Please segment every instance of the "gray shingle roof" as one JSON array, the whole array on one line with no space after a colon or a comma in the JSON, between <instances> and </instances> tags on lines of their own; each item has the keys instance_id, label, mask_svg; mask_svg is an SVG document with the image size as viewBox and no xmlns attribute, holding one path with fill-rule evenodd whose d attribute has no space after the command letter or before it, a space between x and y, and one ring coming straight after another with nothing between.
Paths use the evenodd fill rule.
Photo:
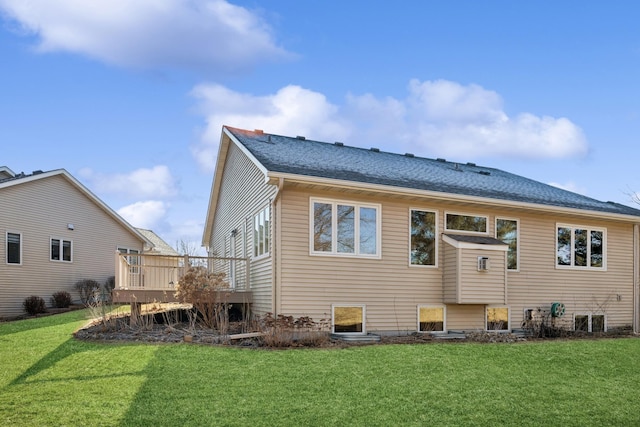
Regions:
<instances>
[{"instance_id":1,"label":"gray shingle roof","mask_svg":"<svg viewBox=\"0 0 640 427\"><path fill-rule=\"evenodd\" d=\"M616 203L599 201L588 197L494 168L478 166L472 163L458 163L379 151L348 146L337 143L329 143L244 130L226 127L233 136L248 149L251 153L268 171L391 186L397 187L528 203L636 216L640 216L640 210Z\"/></svg>"}]
</instances>

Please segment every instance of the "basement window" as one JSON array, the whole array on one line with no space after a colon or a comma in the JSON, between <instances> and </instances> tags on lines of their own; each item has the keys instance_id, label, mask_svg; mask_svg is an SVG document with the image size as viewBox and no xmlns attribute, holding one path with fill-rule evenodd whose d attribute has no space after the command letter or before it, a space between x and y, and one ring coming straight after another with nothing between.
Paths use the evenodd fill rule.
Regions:
<instances>
[{"instance_id":1,"label":"basement window","mask_svg":"<svg viewBox=\"0 0 640 427\"><path fill-rule=\"evenodd\" d=\"M334 305L332 308L332 326L333 324L332 333L350 333L365 334L365 305Z\"/></svg>"},{"instance_id":2,"label":"basement window","mask_svg":"<svg viewBox=\"0 0 640 427\"><path fill-rule=\"evenodd\" d=\"M418 306L418 332L445 332L445 306Z\"/></svg>"},{"instance_id":3,"label":"basement window","mask_svg":"<svg viewBox=\"0 0 640 427\"><path fill-rule=\"evenodd\" d=\"M486 330L491 331L509 331L509 307L486 307Z\"/></svg>"}]
</instances>

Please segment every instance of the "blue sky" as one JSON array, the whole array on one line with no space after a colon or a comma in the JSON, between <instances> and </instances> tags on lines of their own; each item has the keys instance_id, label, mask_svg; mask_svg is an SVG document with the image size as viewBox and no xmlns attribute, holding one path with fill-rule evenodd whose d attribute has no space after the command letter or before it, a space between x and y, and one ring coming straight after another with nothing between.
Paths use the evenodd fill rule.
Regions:
<instances>
[{"instance_id":1,"label":"blue sky","mask_svg":"<svg viewBox=\"0 0 640 427\"><path fill-rule=\"evenodd\" d=\"M628 1L611 2L415 1L390 2L350 1L290 1L102 0L0 0L0 164L16 172L64 168L135 226L153 229L172 245L181 240L200 243L221 127L225 125L347 144L496 167L599 199L631 204L630 193L640 189L637 165L640 154L640 3Z\"/></svg>"}]
</instances>

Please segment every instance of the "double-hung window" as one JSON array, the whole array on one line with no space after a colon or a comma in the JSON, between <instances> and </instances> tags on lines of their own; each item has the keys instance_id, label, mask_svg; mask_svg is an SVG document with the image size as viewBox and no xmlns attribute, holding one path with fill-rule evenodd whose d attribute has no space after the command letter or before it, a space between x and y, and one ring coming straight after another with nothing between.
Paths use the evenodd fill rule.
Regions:
<instances>
[{"instance_id":1,"label":"double-hung window","mask_svg":"<svg viewBox=\"0 0 640 427\"><path fill-rule=\"evenodd\" d=\"M561 268L594 269L603 271L606 267L606 229L602 229L586 227L558 224L556 228L556 267Z\"/></svg>"},{"instance_id":2,"label":"double-hung window","mask_svg":"<svg viewBox=\"0 0 640 427\"><path fill-rule=\"evenodd\" d=\"M6 264L20 265L22 262L22 233L6 232Z\"/></svg>"},{"instance_id":3,"label":"double-hung window","mask_svg":"<svg viewBox=\"0 0 640 427\"><path fill-rule=\"evenodd\" d=\"M508 245L507 258L507 266L508 270L519 270L519 244L518 240L519 234L518 220L510 219L496 218L496 238L502 241Z\"/></svg>"},{"instance_id":4,"label":"double-hung window","mask_svg":"<svg viewBox=\"0 0 640 427\"><path fill-rule=\"evenodd\" d=\"M270 230L270 210L269 206L267 206L254 216L254 257L258 257L269 254L270 247L269 249Z\"/></svg>"},{"instance_id":5,"label":"double-hung window","mask_svg":"<svg viewBox=\"0 0 640 427\"><path fill-rule=\"evenodd\" d=\"M55 261L72 262L72 241L63 239L55 238L50 238L50 260Z\"/></svg>"},{"instance_id":6,"label":"double-hung window","mask_svg":"<svg viewBox=\"0 0 640 427\"><path fill-rule=\"evenodd\" d=\"M312 254L320 254L344 256L352 256L376 258L380 258L380 205L315 199L311 199L310 217L311 231L310 250Z\"/></svg>"},{"instance_id":7,"label":"double-hung window","mask_svg":"<svg viewBox=\"0 0 640 427\"><path fill-rule=\"evenodd\" d=\"M424 266L437 266L437 247L436 240L437 232L436 228L437 220L437 216L436 212L412 209L410 212L410 264Z\"/></svg>"}]
</instances>

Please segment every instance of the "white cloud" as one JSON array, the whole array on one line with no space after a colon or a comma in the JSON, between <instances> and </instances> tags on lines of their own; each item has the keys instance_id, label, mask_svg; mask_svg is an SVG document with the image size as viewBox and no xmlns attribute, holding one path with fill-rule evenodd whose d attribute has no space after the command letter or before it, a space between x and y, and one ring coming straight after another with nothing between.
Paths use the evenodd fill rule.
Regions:
<instances>
[{"instance_id":1,"label":"white cloud","mask_svg":"<svg viewBox=\"0 0 640 427\"><path fill-rule=\"evenodd\" d=\"M563 184L552 182L550 182L547 184L558 188L576 193L583 195L587 195L587 193L586 188L583 187L578 185L574 182L573 181L570 181L564 184Z\"/></svg>"},{"instance_id":2,"label":"white cloud","mask_svg":"<svg viewBox=\"0 0 640 427\"><path fill-rule=\"evenodd\" d=\"M207 124L200 143L192 150L200 165L209 171L213 169L222 125L251 129L262 129L266 132L293 136L302 135L315 139L330 141L339 140L355 146L374 146L396 152L405 150L419 155L467 160L494 157L533 158L563 158L586 155L588 145L581 129L568 119L534 115L525 111L511 117L504 111L502 98L497 93L473 84L466 86L446 80L424 81L412 80L408 86L408 95L403 99L377 97L372 94L357 95L347 94L344 105L331 104L323 94L297 86L286 86L274 94L260 96L236 92L218 84L203 84L193 88L192 95L199 101L199 111L205 118ZM358 138L350 142L349 137Z\"/></svg>"},{"instance_id":3,"label":"white cloud","mask_svg":"<svg viewBox=\"0 0 640 427\"><path fill-rule=\"evenodd\" d=\"M338 107L329 103L323 94L292 85L284 87L273 95L257 96L235 92L223 86L215 84L202 84L193 89L192 94L199 102L199 112L205 116L207 125L200 144L193 148L193 152L200 165L208 170L212 170L223 125L249 129L262 129L274 134L291 135L303 135L323 140L341 139L350 133L348 124L340 118Z\"/></svg>"},{"instance_id":4,"label":"white cloud","mask_svg":"<svg viewBox=\"0 0 640 427\"><path fill-rule=\"evenodd\" d=\"M138 169L126 174L116 174L112 175L95 173L90 169L86 168L81 170L79 174L82 178L90 182L92 187L99 193L109 193L134 198L167 198L174 197L178 192L177 184L171 174L168 167L163 165L159 165L149 169L144 168Z\"/></svg>"},{"instance_id":5,"label":"white cloud","mask_svg":"<svg viewBox=\"0 0 640 427\"><path fill-rule=\"evenodd\" d=\"M167 211L167 204L161 201L150 200L148 201L140 201L117 210L117 213L123 217L128 222L135 227L149 229L157 228L163 219Z\"/></svg>"},{"instance_id":6,"label":"white cloud","mask_svg":"<svg viewBox=\"0 0 640 427\"><path fill-rule=\"evenodd\" d=\"M270 27L255 13L242 7L230 4L224 0L55 0L0 0L0 12L20 25L24 31L38 35L37 50L43 52L65 51L82 54L108 63L127 67L150 68L182 68L221 72L245 69L261 61L286 57L290 55L275 43Z\"/></svg>"}]
</instances>

